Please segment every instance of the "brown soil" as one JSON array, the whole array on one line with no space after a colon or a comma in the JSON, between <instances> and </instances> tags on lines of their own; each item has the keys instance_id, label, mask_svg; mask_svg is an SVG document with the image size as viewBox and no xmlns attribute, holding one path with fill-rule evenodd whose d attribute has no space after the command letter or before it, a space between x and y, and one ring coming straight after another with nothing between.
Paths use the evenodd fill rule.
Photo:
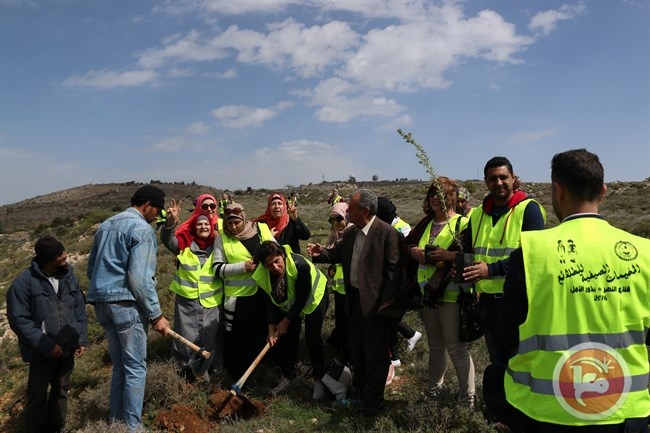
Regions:
<instances>
[{"instance_id":1,"label":"brown soil","mask_svg":"<svg viewBox=\"0 0 650 433\"><path fill-rule=\"evenodd\" d=\"M179 433L203 433L213 431L217 426L216 424L204 419L196 413L198 411L194 408L180 405L175 405L169 410L159 413L155 421L155 426L160 429L170 432Z\"/></svg>"},{"instance_id":2,"label":"brown soil","mask_svg":"<svg viewBox=\"0 0 650 433\"><path fill-rule=\"evenodd\" d=\"M216 431L219 422L225 419L247 419L262 415L266 411L266 407L262 402L252 401L243 396L234 396L227 390L217 390L208 397L207 405L203 408L197 408L180 405L175 405L169 410L161 412L155 420L155 426L162 430L175 433L202 433Z\"/></svg>"},{"instance_id":3,"label":"brown soil","mask_svg":"<svg viewBox=\"0 0 650 433\"><path fill-rule=\"evenodd\" d=\"M238 396L234 396L230 391L222 390L218 390L208 397L208 406L206 409L206 413L209 418L215 420L219 420L223 418L236 418L247 419L262 415L266 411L266 407L262 402L252 401L242 395Z\"/></svg>"}]
</instances>

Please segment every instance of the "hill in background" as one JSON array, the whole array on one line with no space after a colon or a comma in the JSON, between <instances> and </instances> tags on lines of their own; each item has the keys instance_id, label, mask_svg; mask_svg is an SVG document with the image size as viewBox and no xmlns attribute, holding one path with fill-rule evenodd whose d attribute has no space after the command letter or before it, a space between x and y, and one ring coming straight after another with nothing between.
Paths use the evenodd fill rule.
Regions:
<instances>
[{"instance_id":1,"label":"hill in background","mask_svg":"<svg viewBox=\"0 0 650 433\"><path fill-rule=\"evenodd\" d=\"M20 359L15 338L6 323L5 294L12 280L30 264L35 238L45 234L54 235L64 243L83 290L89 286L85 271L94 233L102 221L128 207L131 195L143 184L130 183L85 185L0 207L0 379L0 432L13 432L22 412L27 369ZM403 356L402 380L392 387L390 400L409 402L404 408L389 412L383 431L434 431L425 426L437 425L440 431L469 431L503 432L500 427L492 423L480 400L476 412L457 412L453 385L446 396L434 406L423 403L419 393L426 373L426 344L421 344L419 348ZM312 231L311 242L325 242L329 231L327 197L336 186L342 196L347 197L358 187L368 187L380 195L389 197L396 205L401 217L413 225L422 217L421 205L429 182L405 180L390 182L325 183L273 190L288 195L292 190L298 193L299 214ZM89 335L91 346L75 368L69 424L78 428L85 426L94 433L101 433L92 423L104 416L110 372L106 345L102 330L89 307L90 320ZM616 182L608 184L608 193L601 207L601 213L611 224L641 236L650 237L650 180L640 182ZM148 398L144 411L152 418L160 410L189 397L183 391L169 388L175 383L169 365L169 340L154 338L150 345L150 358L154 360L147 382ZM263 418L246 425L222 426L222 431L258 431L270 422L282 425L291 432L294 419L304 416L330 419L331 427L319 430L325 432L366 431L367 426L357 425L354 417L336 417L323 408L305 410L305 402L300 399L280 400L280 412L288 411L289 415L272 415L270 419ZM207 186L180 182L156 184L166 192L167 203L173 198L183 202L182 221L189 216L194 198L202 193L211 193L218 198L222 190ZM161 247L158 254L158 290L164 313L171 318L174 298L168 288L175 270L173 255ZM244 206L250 219L264 213L270 190L262 189L233 190L235 200ZM550 185L546 183L522 183L522 190L537 199L547 209L547 227L558 225L550 201ZM477 371L477 391L480 395L482 373L487 363L486 352L480 339L471 348ZM487 192L482 181L470 180L459 182L471 192L470 205L478 206ZM254 391L261 396L268 389L270 378L259 381ZM417 314L409 314L406 321L413 327L422 329ZM206 390L193 389L193 401L200 404ZM230 379L217 377L212 381L214 386L228 387ZM450 384L454 383L453 368L449 368ZM161 395L170 396L164 401L158 400Z\"/></svg>"}]
</instances>

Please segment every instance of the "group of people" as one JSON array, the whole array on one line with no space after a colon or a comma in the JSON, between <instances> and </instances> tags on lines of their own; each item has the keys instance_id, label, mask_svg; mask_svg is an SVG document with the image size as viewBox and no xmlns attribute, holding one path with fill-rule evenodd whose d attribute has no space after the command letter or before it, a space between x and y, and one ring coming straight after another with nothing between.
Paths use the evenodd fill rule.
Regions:
<instances>
[{"instance_id":1,"label":"group of people","mask_svg":"<svg viewBox=\"0 0 650 433\"><path fill-rule=\"evenodd\" d=\"M483 168L488 193L477 208L468 208L469 192L449 177L438 177L429 185L422 203L423 218L412 228L399 217L393 203L367 189L360 189L344 200L335 189L329 197L331 233L325 245L308 242L304 258L298 241L310 239L311 232L298 216L296 203L275 192L269 195L266 212L250 220L242 204L222 201L207 193L198 197L190 217L180 223L181 203L174 200L166 208L164 191L148 184L137 190L131 200L131 207L100 224L88 262L89 287L86 297L104 329L113 366L109 416L135 429L140 426L146 369L146 338L148 327L166 336L171 327L161 310L156 290L156 236L151 224L163 210L167 211L160 240L176 257L177 270L170 287L175 294L173 330L216 355L209 371L223 367L234 377L241 375L266 344L272 347L282 375L273 393L283 392L295 378L302 321L314 382L314 399L328 392L341 401L358 400L362 416L373 416L384 408L384 389L398 358L396 344L398 329L411 350L422 334L406 326L391 307L411 280L417 280L419 309L428 345L428 390L433 399L443 390L448 355L458 376L459 403L472 408L476 400L475 369L467 342L460 340L459 293L477 292L490 364L484 374L483 397L488 410L515 432L647 432L650 412L648 345L650 341L650 241L611 227L597 212L606 191L603 166L596 155L580 148L554 155L551 166L551 199L560 226L545 230L546 212L542 205L519 189L519 180L506 157L493 157ZM27 416L31 431L45 431L39 423L61 431L65 417L65 404L74 357L82 355L88 341L83 295L61 243L50 236L37 240L33 265L15 280L8 293L8 318L19 339L23 359L30 363L27 414L48 413L47 418ZM327 287L334 293L335 327L327 342L337 350L337 361L327 366L321 334L329 297ZM175 341L172 354L187 377L192 377L191 352ZM471 253L474 260L459 267L459 255ZM325 276L314 263L330 263ZM354 385L348 391L350 363Z\"/></svg>"}]
</instances>

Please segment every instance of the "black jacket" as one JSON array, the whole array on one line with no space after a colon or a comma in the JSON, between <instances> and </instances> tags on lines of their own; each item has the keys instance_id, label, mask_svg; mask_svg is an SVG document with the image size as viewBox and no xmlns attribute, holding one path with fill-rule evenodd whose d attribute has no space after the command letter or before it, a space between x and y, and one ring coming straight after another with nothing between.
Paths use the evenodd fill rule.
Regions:
<instances>
[{"instance_id":1,"label":"black jacket","mask_svg":"<svg viewBox=\"0 0 650 433\"><path fill-rule=\"evenodd\" d=\"M87 346L87 318L85 310L85 300L71 265L63 272L55 277L59 280L59 289L57 294L48 279L43 273L36 262L32 261L31 267L25 270L14 280L7 293L7 316L11 329L17 334L22 358L26 362L49 360L56 344L61 346L65 356L81 346Z\"/></svg>"}]
</instances>

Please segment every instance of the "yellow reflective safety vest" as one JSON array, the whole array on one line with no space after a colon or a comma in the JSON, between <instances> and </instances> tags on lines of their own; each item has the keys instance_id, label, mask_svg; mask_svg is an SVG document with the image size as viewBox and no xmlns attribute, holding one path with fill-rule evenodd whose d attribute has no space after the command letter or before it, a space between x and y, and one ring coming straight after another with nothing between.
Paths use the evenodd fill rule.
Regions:
<instances>
[{"instance_id":1,"label":"yellow reflective safety vest","mask_svg":"<svg viewBox=\"0 0 650 433\"><path fill-rule=\"evenodd\" d=\"M451 246L454 238L454 231L459 233L467 227L469 221L467 217L457 214L449 220L449 223L445 225L441 232L435 237L435 244L442 248L447 249ZM434 265L423 264L419 264L418 269L418 282L421 290L424 296L424 287L428 279L437 272L438 268ZM457 285L452 284L448 286L443 295L443 302L456 302L459 294L459 290ZM427 226L418 244L419 248L424 249L430 240L431 229L434 223L433 219Z\"/></svg>"},{"instance_id":2,"label":"yellow reflective safety vest","mask_svg":"<svg viewBox=\"0 0 650 433\"><path fill-rule=\"evenodd\" d=\"M476 261L480 261L490 264L508 258L513 251L520 246L524 213L527 205L533 199L525 199L510 209L501 216L494 227L492 216L483 211L483 206L477 207L471 214L472 240L474 257ZM476 282L475 287L477 291L491 294L502 293L505 276L497 275ZM539 206L546 223L546 214L543 206Z\"/></svg>"},{"instance_id":3,"label":"yellow reflective safety vest","mask_svg":"<svg viewBox=\"0 0 650 433\"><path fill-rule=\"evenodd\" d=\"M405 229L409 229L411 228L409 224L400 218L398 216L397 218L394 225L392 225L398 232L405 236L404 231Z\"/></svg>"},{"instance_id":4,"label":"yellow reflective safety vest","mask_svg":"<svg viewBox=\"0 0 650 433\"><path fill-rule=\"evenodd\" d=\"M242 297L254 295L257 291L257 282L252 278L253 272L247 272L236 275L230 276L224 279L224 283L225 295L229 297ZM223 245L227 263L237 263L252 259L251 255L245 247L239 240L231 238L227 233L221 231ZM274 239L269 227L264 223L257 223L258 233L261 242Z\"/></svg>"},{"instance_id":5,"label":"yellow reflective safety vest","mask_svg":"<svg viewBox=\"0 0 650 433\"><path fill-rule=\"evenodd\" d=\"M161 210L157 217L156 218L155 223L158 225L165 223L167 213L165 209L161 209Z\"/></svg>"},{"instance_id":6,"label":"yellow reflective safety vest","mask_svg":"<svg viewBox=\"0 0 650 433\"><path fill-rule=\"evenodd\" d=\"M224 289L222 279L216 276L212 267L212 253L202 266L199 257L195 254L187 247L177 255L178 267L177 271L173 278L170 289L172 291L178 295L188 299L198 299L203 307L208 308L216 307L222 303Z\"/></svg>"},{"instance_id":7,"label":"yellow reflective safety vest","mask_svg":"<svg viewBox=\"0 0 650 433\"><path fill-rule=\"evenodd\" d=\"M285 271L287 279L287 299L281 303L277 303L271 294L271 283L269 271L262 264L258 265L252 277L257 283L269 296L272 303L286 313L290 310L295 302L295 285L298 275L298 271L295 262L296 260L304 262L309 265L311 280L310 294L303 309L301 310L301 314L305 315L313 312L318 306L324 296L327 281L325 275L310 262L298 254L293 253L289 245L283 245L286 252L285 265Z\"/></svg>"},{"instance_id":8,"label":"yellow reflective safety vest","mask_svg":"<svg viewBox=\"0 0 650 433\"><path fill-rule=\"evenodd\" d=\"M558 425L621 424L627 418L648 417L650 413L650 396L648 392L649 364L645 337L650 327L650 240L635 236L613 227L603 220L595 217L577 217L548 230L523 232L521 237L528 301L528 317L520 327L518 352L509 362L504 382L507 401L533 419Z\"/></svg>"},{"instance_id":9,"label":"yellow reflective safety vest","mask_svg":"<svg viewBox=\"0 0 650 433\"><path fill-rule=\"evenodd\" d=\"M335 265L336 270L335 274L333 278L332 286L332 290L340 294L345 295L346 291L345 290L344 279L343 268L339 263Z\"/></svg>"}]
</instances>

